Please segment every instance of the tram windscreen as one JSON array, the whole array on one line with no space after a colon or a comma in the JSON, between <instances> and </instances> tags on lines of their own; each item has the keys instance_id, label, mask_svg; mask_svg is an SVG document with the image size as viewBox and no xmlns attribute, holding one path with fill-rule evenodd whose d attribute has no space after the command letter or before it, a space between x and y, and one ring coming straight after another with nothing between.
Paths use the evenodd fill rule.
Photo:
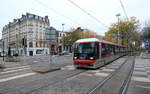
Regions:
<instances>
[{"instance_id":1,"label":"tram windscreen","mask_svg":"<svg viewBox=\"0 0 150 94\"><path fill-rule=\"evenodd\" d=\"M75 50L74 48L75 52L76 53L93 53L94 51L94 49L95 43L80 43L75 45Z\"/></svg>"},{"instance_id":2,"label":"tram windscreen","mask_svg":"<svg viewBox=\"0 0 150 94\"><path fill-rule=\"evenodd\" d=\"M82 59L80 58L85 59L90 59L90 57L92 57L96 59L98 56L98 51L99 47L98 49L98 43L78 43L74 45L74 56L78 57L78 59Z\"/></svg>"}]
</instances>

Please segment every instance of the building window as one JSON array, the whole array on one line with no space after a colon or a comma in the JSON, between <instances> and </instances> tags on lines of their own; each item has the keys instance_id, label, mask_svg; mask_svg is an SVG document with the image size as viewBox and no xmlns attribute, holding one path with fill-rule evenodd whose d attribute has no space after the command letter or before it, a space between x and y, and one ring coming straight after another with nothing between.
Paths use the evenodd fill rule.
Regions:
<instances>
[{"instance_id":1,"label":"building window","mask_svg":"<svg viewBox=\"0 0 150 94\"><path fill-rule=\"evenodd\" d=\"M33 18L33 15L30 15L27 17L32 18Z\"/></svg>"},{"instance_id":2,"label":"building window","mask_svg":"<svg viewBox=\"0 0 150 94\"><path fill-rule=\"evenodd\" d=\"M36 47L38 47L38 43L36 41Z\"/></svg>"},{"instance_id":3,"label":"building window","mask_svg":"<svg viewBox=\"0 0 150 94\"><path fill-rule=\"evenodd\" d=\"M42 17L39 17L39 20L42 20Z\"/></svg>"},{"instance_id":4,"label":"building window","mask_svg":"<svg viewBox=\"0 0 150 94\"><path fill-rule=\"evenodd\" d=\"M38 16L35 16L35 19L38 19Z\"/></svg>"},{"instance_id":5,"label":"building window","mask_svg":"<svg viewBox=\"0 0 150 94\"><path fill-rule=\"evenodd\" d=\"M33 22L30 20L29 22L28 20L28 25L31 26L33 26Z\"/></svg>"},{"instance_id":6,"label":"building window","mask_svg":"<svg viewBox=\"0 0 150 94\"><path fill-rule=\"evenodd\" d=\"M45 50L36 50L36 54L43 54L43 51Z\"/></svg>"},{"instance_id":7,"label":"building window","mask_svg":"<svg viewBox=\"0 0 150 94\"><path fill-rule=\"evenodd\" d=\"M29 42L29 47L33 47L33 43L31 42Z\"/></svg>"}]
</instances>

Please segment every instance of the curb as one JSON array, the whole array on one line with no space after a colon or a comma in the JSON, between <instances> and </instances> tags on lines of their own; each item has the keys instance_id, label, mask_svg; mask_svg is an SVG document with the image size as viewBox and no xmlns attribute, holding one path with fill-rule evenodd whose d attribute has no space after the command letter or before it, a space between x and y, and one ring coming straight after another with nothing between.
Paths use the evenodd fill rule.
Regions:
<instances>
[{"instance_id":1,"label":"curb","mask_svg":"<svg viewBox=\"0 0 150 94\"><path fill-rule=\"evenodd\" d=\"M50 68L52 69L44 70L38 70L40 69L36 70L31 70L38 73L46 73L55 71L60 70L62 69L60 68Z\"/></svg>"}]
</instances>

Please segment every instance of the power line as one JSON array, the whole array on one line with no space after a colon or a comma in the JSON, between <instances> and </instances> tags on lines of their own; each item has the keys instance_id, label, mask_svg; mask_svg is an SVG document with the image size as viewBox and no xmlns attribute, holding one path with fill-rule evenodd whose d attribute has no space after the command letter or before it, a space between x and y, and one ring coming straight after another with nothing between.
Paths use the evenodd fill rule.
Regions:
<instances>
[{"instance_id":1,"label":"power line","mask_svg":"<svg viewBox=\"0 0 150 94\"><path fill-rule=\"evenodd\" d=\"M101 24L105 26L105 27L109 27L106 25L101 21L91 14L82 8L71 0L68 0L68 1L78 8L83 12L85 13L96 21Z\"/></svg>"},{"instance_id":2,"label":"power line","mask_svg":"<svg viewBox=\"0 0 150 94\"><path fill-rule=\"evenodd\" d=\"M75 23L79 25L82 25L80 24L77 22L76 22L69 17L66 16L60 13L54 9L48 6L39 0L33 0L35 1L39 4L46 8L51 10L52 11L56 14L66 19L70 20L70 21ZM83 26L85 26L84 24ZM87 26L86 25L86 27L87 27Z\"/></svg>"},{"instance_id":3,"label":"power line","mask_svg":"<svg viewBox=\"0 0 150 94\"><path fill-rule=\"evenodd\" d=\"M128 17L124 6L122 1L120 0L120 3L123 11L125 15L127 20L128 20Z\"/></svg>"}]
</instances>

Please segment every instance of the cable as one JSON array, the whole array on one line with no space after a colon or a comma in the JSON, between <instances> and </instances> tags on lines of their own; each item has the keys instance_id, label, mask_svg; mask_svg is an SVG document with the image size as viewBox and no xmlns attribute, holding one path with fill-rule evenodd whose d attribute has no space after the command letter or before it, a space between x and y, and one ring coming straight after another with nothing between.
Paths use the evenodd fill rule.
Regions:
<instances>
[{"instance_id":1,"label":"cable","mask_svg":"<svg viewBox=\"0 0 150 94\"><path fill-rule=\"evenodd\" d=\"M71 0L68 0L68 1L78 8L83 12L85 13L96 21L101 24L105 26L105 27L109 27L106 25L101 21L91 14L82 8Z\"/></svg>"},{"instance_id":2,"label":"cable","mask_svg":"<svg viewBox=\"0 0 150 94\"><path fill-rule=\"evenodd\" d=\"M54 9L41 2L40 0L33 0L35 1L39 4L46 8L51 10L52 11L56 14L65 18L71 21L72 22L76 23L76 24L80 25L82 24L80 24L77 22L76 22L69 17L66 16L58 12ZM88 27L84 25L83 25L83 26Z\"/></svg>"},{"instance_id":3,"label":"cable","mask_svg":"<svg viewBox=\"0 0 150 94\"><path fill-rule=\"evenodd\" d=\"M122 1L120 0L120 3L123 11L125 15L127 20L128 20L128 17L124 6Z\"/></svg>"}]
</instances>

